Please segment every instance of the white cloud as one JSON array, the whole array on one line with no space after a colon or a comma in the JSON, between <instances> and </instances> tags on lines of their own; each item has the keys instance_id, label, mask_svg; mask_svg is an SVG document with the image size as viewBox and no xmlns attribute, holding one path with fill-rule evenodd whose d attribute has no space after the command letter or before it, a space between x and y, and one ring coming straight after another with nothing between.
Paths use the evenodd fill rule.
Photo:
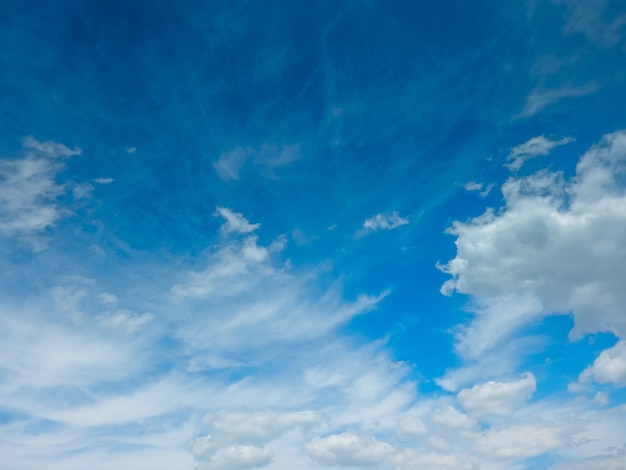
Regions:
<instances>
[{"instance_id":1,"label":"white cloud","mask_svg":"<svg viewBox=\"0 0 626 470\"><path fill-rule=\"evenodd\" d=\"M601 391L597 392L593 399L593 402L601 406L607 406L610 402L610 400L607 394Z\"/></svg>"},{"instance_id":2,"label":"white cloud","mask_svg":"<svg viewBox=\"0 0 626 470\"><path fill-rule=\"evenodd\" d=\"M209 462L197 466L198 470L208 469L213 470L239 470L251 468L256 468L268 465L272 459L272 454L267 448L261 447L237 445L233 445L220 450L213 456Z\"/></svg>"},{"instance_id":3,"label":"white cloud","mask_svg":"<svg viewBox=\"0 0 626 470\"><path fill-rule=\"evenodd\" d=\"M100 323L103 325L114 328L120 328L126 332L131 333L154 320L154 315L149 313L138 314L129 310L119 310L100 317Z\"/></svg>"},{"instance_id":4,"label":"white cloud","mask_svg":"<svg viewBox=\"0 0 626 470\"><path fill-rule=\"evenodd\" d=\"M587 85L578 87L572 86L565 86L561 88L549 90L543 89L536 89L530 92L526 99L524 107L518 117L529 117L537 114L550 105L566 98L572 98L586 95L597 91L598 86L592 83Z\"/></svg>"},{"instance_id":5,"label":"white cloud","mask_svg":"<svg viewBox=\"0 0 626 470\"><path fill-rule=\"evenodd\" d=\"M351 466L363 466L367 467L376 466L384 462L394 451L393 447L389 444L379 441L371 436L348 433L342 433L314 439L307 446L307 451L312 458L326 465Z\"/></svg>"},{"instance_id":6,"label":"white cloud","mask_svg":"<svg viewBox=\"0 0 626 470\"><path fill-rule=\"evenodd\" d=\"M615 455L601 455L579 461L570 461L550 467L550 470L623 470L626 466L626 455L623 451Z\"/></svg>"},{"instance_id":7,"label":"white cloud","mask_svg":"<svg viewBox=\"0 0 626 470\"><path fill-rule=\"evenodd\" d=\"M286 432L296 428L308 428L321 423L327 419L325 415L319 412L308 410L289 412L270 410L242 410L238 411L224 411L204 417L204 421L210 424L211 436L225 436L234 442L255 445L265 444L276 439Z\"/></svg>"},{"instance_id":8,"label":"white cloud","mask_svg":"<svg viewBox=\"0 0 626 470\"><path fill-rule=\"evenodd\" d=\"M509 170L516 171L520 169L527 160L540 156L548 155L553 148L573 142L575 140L571 138L565 138L558 140L551 140L542 135L530 139L524 143L512 148L507 157L507 162L505 165Z\"/></svg>"},{"instance_id":9,"label":"white cloud","mask_svg":"<svg viewBox=\"0 0 626 470\"><path fill-rule=\"evenodd\" d=\"M58 161L58 157L70 157L81 153L80 148L70 149L64 145L54 142L40 142L31 137L27 137L23 140L24 152L16 159L3 159L0 163L0 234L7 236L31 236L51 226L59 219L68 212L57 205L56 199L66 191L65 185L57 183L56 177L64 168L63 164ZM33 242L35 246L44 247L41 243Z\"/></svg>"},{"instance_id":10,"label":"white cloud","mask_svg":"<svg viewBox=\"0 0 626 470\"><path fill-rule=\"evenodd\" d=\"M369 231L392 230L404 225L409 224L409 220L400 216L397 211L394 211L390 214L379 213L365 220L363 224L363 228Z\"/></svg>"},{"instance_id":11,"label":"white cloud","mask_svg":"<svg viewBox=\"0 0 626 470\"><path fill-rule=\"evenodd\" d=\"M501 382L491 381L461 390L458 394L458 399L467 412L476 417L494 415L510 415L516 407L532 396L536 389L536 381L534 377L531 373L525 373L519 381Z\"/></svg>"},{"instance_id":12,"label":"white cloud","mask_svg":"<svg viewBox=\"0 0 626 470\"><path fill-rule=\"evenodd\" d=\"M619 386L626 386L626 340L621 340L614 346L603 351L590 367L585 369L580 376L580 381L586 381L593 380L598 383L610 383Z\"/></svg>"},{"instance_id":13,"label":"white cloud","mask_svg":"<svg viewBox=\"0 0 626 470\"><path fill-rule=\"evenodd\" d=\"M469 430L475 427L475 422L468 416L457 409L453 406L449 405L447 407L436 410L432 413L431 420L433 423L448 430Z\"/></svg>"},{"instance_id":14,"label":"white cloud","mask_svg":"<svg viewBox=\"0 0 626 470\"><path fill-rule=\"evenodd\" d=\"M619 45L623 36L622 32L626 23L626 13L620 12L616 15L607 13L607 11L611 2L607 0L588 0L584 1L574 0L556 0L560 3L565 4L568 8L567 22L564 29L566 34L571 34L580 33L584 34L591 43L597 46L604 47L610 47Z\"/></svg>"},{"instance_id":15,"label":"white cloud","mask_svg":"<svg viewBox=\"0 0 626 470\"><path fill-rule=\"evenodd\" d=\"M241 213L237 213L228 208L217 206L215 215L220 216L226 220L222 228L222 233L227 234L233 233L246 234L254 231L260 227L260 223L255 224L251 224Z\"/></svg>"},{"instance_id":16,"label":"white cloud","mask_svg":"<svg viewBox=\"0 0 626 470\"><path fill-rule=\"evenodd\" d=\"M486 197L490 193L494 186L494 184L492 183L485 186L485 184L481 182L470 181L464 185L464 190L472 192L479 192L481 197Z\"/></svg>"},{"instance_id":17,"label":"white cloud","mask_svg":"<svg viewBox=\"0 0 626 470\"><path fill-rule=\"evenodd\" d=\"M412 450L407 450L398 454L393 461L403 470L476 470L478 467L475 460L462 453L444 453L428 451L423 452L419 452Z\"/></svg>"},{"instance_id":18,"label":"white cloud","mask_svg":"<svg viewBox=\"0 0 626 470\"><path fill-rule=\"evenodd\" d=\"M52 141L40 142L31 136L27 136L22 141L24 148L29 149L53 158L62 157L69 157L82 154L82 149L75 147L72 149L62 144Z\"/></svg>"},{"instance_id":19,"label":"white cloud","mask_svg":"<svg viewBox=\"0 0 626 470\"><path fill-rule=\"evenodd\" d=\"M93 181L99 184L101 184L105 185L114 182L114 179L112 178L106 178L103 177L99 178L95 178Z\"/></svg>"},{"instance_id":20,"label":"white cloud","mask_svg":"<svg viewBox=\"0 0 626 470\"><path fill-rule=\"evenodd\" d=\"M620 261L626 257L626 196L619 184L626 168L626 132L622 131L605 136L599 144L590 148L578 163L575 177L566 182L561 174L542 171L524 178L509 178L502 188L506 206L496 212L489 210L482 215L466 222L455 222L450 232L456 236L457 253L455 258L440 268L452 276L441 288L445 294L455 291L472 295L477 306L475 321L461 332L459 347L470 355L480 355L519 327L541 315L572 312L576 323L570 335L573 339L587 332L610 331L622 337L626 332L626 319L623 314L626 296L621 280L626 278L626 264Z\"/></svg>"},{"instance_id":21,"label":"white cloud","mask_svg":"<svg viewBox=\"0 0 626 470\"><path fill-rule=\"evenodd\" d=\"M533 425L518 425L501 428L491 429L479 436L476 442L476 449L482 454L490 458L499 459L511 459L518 460L525 459L537 456L563 445L563 441L559 434L558 430L552 427Z\"/></svg>"},{"instance_id":22,"label":"white cloud","mask_svg":"<svg viewBox=\"0 0 626 470\"><path fill-rule=\"evenodd\" d=\"M219 177L224 181L239 180L241 176L241 172L248 162L252 160L252 164L260 168L262 174L268 177L275 177L274 169L288 165L296 160L300 158L300 145L296 144L288 145L264 144L260 148L246 147L238 147L223 154L215 161L213 165Z\"/></svg>"},{"instance_id":23,"label":"white cloud","mask_svg":"<svg viewBox=\"0 0 626 470\"><path fill-rule=\"evenodd\" d=\"M246 147L238 147L226 153L222 154L218 160L214 163L214 167L221 179L226 181L231 180L238 180L240 177L240 171L245 164L249 156L253 153L253 149Z\"/></svg>"}]
</instances>

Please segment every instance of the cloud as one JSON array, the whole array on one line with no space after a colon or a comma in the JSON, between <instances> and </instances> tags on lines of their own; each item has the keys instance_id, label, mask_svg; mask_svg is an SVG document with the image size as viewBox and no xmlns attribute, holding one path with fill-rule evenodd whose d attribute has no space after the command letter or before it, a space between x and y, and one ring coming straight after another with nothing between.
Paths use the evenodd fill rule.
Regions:
<instances>
[{"instance_id":1,"label":"cloud","mask_svg":"<svg viewBox=\"0 0 626 470\"><path fill-rule=\"evenodd\" d=\"M238 180L240 177L240 171L247 161L249 157L253 152L253 149L246 147L238 147L224 154L222 154L218 160L214 163L214 167L220 178L226 181L231 180Z\"/></svg>"},{"instance_id":2,"label":"cloud","mask_svg":"<svg viewBox=\"0 0 626 470\"><path fill-rule=\"evenodd\" d=\"M285 145L265 144L258 148L250 147L237 147L223 154L215 161L213 165L219 177L224 181L239 180L241 176L242 169L250 162L255 166L260 168L262 174L267 177L274 178L275 174L274 169L281 167L286 166L300 158L301 152L301 147L297 144Z\"/></svg>"},{"instance_id":3,"label":"cloud","mask_svg":"<svg viewBox=\"0 0 626 470\"><path fill-rule=\"evenodd\" d=\"M210 461L205 464L198 465L196 468L199 470L205 469L209 470L238 470L261 467L270 464L272 460L272 455L267 448L251 446L234 445L219 450Z\"/></svg>"},{"instance_id":4,"label":"cloud","mask_svg":"<svg viewBox=\"0 0 626 470\"><path fill-rule=\"evenodd\" d=\"M598 383L610 383L619 386L626 386L626 340L621 340L614 346L603 351L590 367L585 369L581 374L579 380L583 382L593 380Z\"/></svg>"},{"instance_id":5,"label":"cloud","mask_svg":"<svg viewBox=\"0 0 626 470\"><path fill-rule=\"evenodd\" d=\"M519 381L501 382L491 381L461 390L458 394L458 399L467 412L474 416L478 417L492 415L500 415L504 416L509 415L513 412L514 408L533 395L536 389L536 380L532 373L525 373Z\"/></svg>"},{"instance_id":6,"label":"cloud","mask_svg":"<svg viewBox=\"0 0 626 470\"><path fill-rule=\"evenodd\" d=\"M442 286L442 292L448 294L454 291L472 295L476 318L459 336L464 352L476 356L505 338L512 330L542 315L573 312L575 322L570 338L576 338L587 332L610 331L621 337L626 333L626 321L622 314L622 307L626 302L625 292L619 280L626 278L626 265L617 260L626 258L626 196L618 183L626 168L626 131L605 135L600 143L589 149L578 163L575 177L566 182L561 173L541 171L524 178L509 178L502 188L506 205L497 212L489 210L482 215L466 222L455 222L449 232L456 236L457 253L455 258L439 268L453 277Z\"/></svg>"},{"instance_id":7,"label":"cloud","mask_svg":"<svg viewBox=\"0 0 626 470\"><path fill-rule=\"evenodd\" d=\"M381 442L371 436L348 433L330 435L322 438L316 438L307 445L307 451L312 458L326 465L351 466L360 466L369 467L376 466L384 462L394 451L393 447L387 443Z\"/></svg>"},{"instance_id":8,"label":"cloud","mask_svg":"<svg viewBox=\"0 0 626 470\"><path fill-rule=\"evenodd\" d=\"M567 22L564 29L566 34L571 34L580 33L584 34L591 43L600 47L611 47L619 45L622 39L622 32L626 23L626 14L618 10L616 15L609 11L610 1L606 0L589 0L585 1L573 0L557 0L558 2L566 5L568 9Z\"/></svg>"},{"instance_id":9,"label":"cloud","mask_svg":"<svg viewBox=\"0 0 626 470\"><path fill-rule=\"evenodd\" d=\"M518 117L530 117L537 114L550 105L566 98L570 98L582 96L592 93L598 90L598 86L592 83L581 87L567 86L557 89L550 90L538 89L531 91L526 98L524 108Z\"/></svg>"},{"instance_id":10,"label":"cloud","mask_svg":"<svg viewBox=\"0 0 626 470\"><path fill-rule=\"evenodd\" d=\"M296 428L308 428L321 423L327 419L324 414L316 411L307 410L292 412L269 410L240 410L238 411L224 411L204 417L204 421L210 424L211 435L222 436L227 436L227 439L235 442L256 445L266 444L276 439L286 432Z\"/></svg>"},{"instance_id":11,"label":"cloud","mask_svg":"<svg viewBox=\"0 0 626 470\"><path fill-rule=\"evenodd\" d=\"M114 179L112 178L95 178L93 181L99 184L101 184L105 185L114 182Z\"/></svg>"},{"instance_id":12,"label":"cloud","mask_svg":"<svg viewBox=\"0 0 626 470\"><path fill-rule=\"evenodd\" d=\"M470 181L464 185L464 190L472 192L479 192L481 197L486 197L490 193L494 186L494 184L490 184L485 186L483 182L478 182Z\"/></svg>"},{"instance_id":13,"label":"cloud","mask_svg":"<svg viewBox=\"0 0 626 470\"><path fill-rule=\"evenodd\" d=\"M479 453L494 459L512 459L517 460L526 459L540 455L548 451L559 447L564 444L557 429L548 426L526 425L517 425L500 428L492 429L485 432L477 439L476 448Z\"/></svg>"},{"instance_id":14,"label":"cloud","mask_svg":"<svg viewBox=\"0 0 626 470\"><path fill-rule=\"evenodd\" d=\"M523 165L527 161L538 156L548 155L553 148L573 142L575 140L569 137L558 140L551 140L542 135L530 139L524 143L512 148L507 157L508 163L504 164L510 171L518 171Z\"/></svg>"},{"instance_id":15,"label":"cloud","mask_svg":"<svg viewBox=\"0 0 626 470\"><path fill-rule=\"evenodd\" d=\"M240 213L236 213L228 208L217 206L215 215L220 216L225 219L225 223L221 229L222 233L227 234L234 233L245 234L253 232L260 227L260 223L252 224Z\"/></svg>"},{"instance_id":16,"label":"cloud","mask_svg":"<svg viewBox=\"0 0 626 470\"><path fill-rule=\"evenodd\" d=\"M404 225L409 224L409 220L400 216L397 211L394 211L390 214L379 213L365 220L363 224L363 230L369 231L392 230Z\"/></svg>"},{"instance_id":17,"label":"cloud","mask_svg":"<svg viewBox=\"0 0 626 470\"><path fill-rule=\"evenodd\" d=\"M7 236L31 237L35 234L43 231L69 212L61 208L56 201L66 191L66 187L56 182L56 177L65 167L57 159L81 154L81 150L77 148L71 149L61 144L52 141L40 142L32 137L26 137L23 141L24 150L19 158L0 160L0 234ZM30 238L35 248L44 248L43 243Z\"/></svg>"},{"instance_id":18,"label":"cloud","mask_svg":"<svg viewBox=\"0 0 626 470\"><path fill-rule=\"evenodd\" d=\"M269 464L273 455L266 445L279 438L284 434L297 428L306 430L321 423L328 418L322 413L308 410L292 412L288 412L272 410L246 410L234 411L230 410L207 415L203 421L209 426L209 434L195 439L191 442L191 449L194 456L199 462L206 462L206 468L222 468L226 470L263 466ZM205 468L202 464L197 468Z\"/></svg>"},{"instance_id":19,"label":"cloud","mask_svg":"<svg viewBox=\"0 0 626 470\"><path fill-rule=\"evenodd\" d=\"M52 141L41 142L30 136L26 136L22 142L24 148L35 151L38 153L54 158L61 157L69 157L82 154L82 149L75 147L72 149L62 144Z\"/></svg>"}]
</instances>

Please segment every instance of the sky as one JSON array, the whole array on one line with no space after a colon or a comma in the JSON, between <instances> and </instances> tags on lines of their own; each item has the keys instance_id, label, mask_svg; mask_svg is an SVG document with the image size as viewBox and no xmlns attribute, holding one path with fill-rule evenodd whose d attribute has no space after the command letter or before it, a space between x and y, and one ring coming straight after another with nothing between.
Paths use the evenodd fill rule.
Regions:
<instances>
[{"instance_id":1,"label":"sky","mask_svg":"<svg viewBox=\"0 0 626 470\"><path fill-rule=\"evenodd\" d=\"M12 470L147 469L153 470L336 469L424 470L626 469L626 5L623 0L327 1L65 1L2 0L0 10L0 467Z\"/></svg>"}]
</instances>

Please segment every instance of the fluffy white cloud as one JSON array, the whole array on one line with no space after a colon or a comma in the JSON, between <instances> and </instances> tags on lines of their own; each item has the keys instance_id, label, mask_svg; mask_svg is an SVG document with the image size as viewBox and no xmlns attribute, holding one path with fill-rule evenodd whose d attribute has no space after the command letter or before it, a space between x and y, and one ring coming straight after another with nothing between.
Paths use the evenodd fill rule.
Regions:
<instances>
[{"instance_id":1,"label":"fluffy white cloud","mask_svg":"<svg viewBox=\"0 0 626 470\"><path fill-rule=\"evenodd\" d=\"M482 215L466 222L455 222L450 233L456 236L457 253L455 258L439 268L453 276L441 289L446 294L456 291L472 295L478 304L476 320L465 332L466 350L479 352L486 350L480 341L487 341L494 344L511 332L512 325L522 325L540 315L572 312L576 323L570 335L573 339L587 332L609 331L621 336L626 334L626 318L623 313L626 297L621 281L626 278L626 243L626 195L620 183L626 169L626 131L605 135L600 143L589 149L578 163L575 177L567 181L558 173L542 171L523 178L510 178L502 187L506 206L496 212L489 210ZM485 309L480 305L497 306Z\"/></svg>"},{"instance_id":2,"label":"fluffy white cloud","mask_svg":"<svg viewBox=\"0 0 626 470\"><path fill-rule=\"evenodd\" d=\"M573 141L575 139L569 138L565 138L558 140L551 140L542 135L530 139L524 143L517 146L513 147L507 157L507 163L504 165L510 170L515 171L519 170L527 160L540 156L549 154L552 149L558 146L564 145Z\"/></svg>"},{"instance_id":3,"label":"fluffy white cloud","mask_svg":"<svg viewBox=\"0 0 626 470\"><path fill-rule=\"evenodd\" d=\"M379 213L365 220L363 224L363 228L369 231L392 230L404 225L409 224L409 220L400 216L397 211L394 211L390 214Z\"/></svg>"},{"instance_id":4,"label":"fluffy white cloud","mask_svg":"<svg viewBox=\"0 0 626 470\"><path fill-rule=\"evenodd\" d=\"M518 381L501 382L491 381L461 390L458 394L458 398L463 407L473 416L498 415L508 415L512 413L515 406L519 406L523 401L531 397L536 389L536 381L534 377L531 373L527 373Z\"/></svg>"},{"instance_id":5,"label":"fluffy white cloud","mask_svg":"<svg viewBox=\"0 0 626 470\"><path fill-rule=\"evenodd\" d=\"M56 181L57 174L62 171L64 167L59 158L69 157L81 154L81 150L77 148L71 149L61 144L54 142L40 142L32 137L26 137L23 141L24 151L18 158L0 160L0 234L11 236L16 235L27 236L45 229L51 226L68 211L58 206L56 202L57 198L66 191L65 187ZM43 248L42 244L33 242L36 248Z\"/></svg>"},{"instance_id":6,"label":"fluffy white cloud","mask_svg":"<svg viewBox=\"0 0 626 470\"><path fill-rule=\"evenodd\" d=\"M310 456L321 463L328 465L351 466L363 466L367 467L379 465L385 461L394 451L393 447L389 444L379 441L372 436L349 433L343 433L339 434L334 434L321 438L316 438L307 445L307 450Z\"/></svg>"},{"instance_id":7,"label":"fluffy white cloud","mask_svg":"<svg viewBox=\"0 0 626 470\"><path fill-rule=\"evenodd\" d=\"M599 383L611 383L618 386L626 386L626 340L621 340L611 348L604 350L594 362L594 363L582 372L580 376L580 381L586 381L593 380Z\"/></svg>"}]
</instances>

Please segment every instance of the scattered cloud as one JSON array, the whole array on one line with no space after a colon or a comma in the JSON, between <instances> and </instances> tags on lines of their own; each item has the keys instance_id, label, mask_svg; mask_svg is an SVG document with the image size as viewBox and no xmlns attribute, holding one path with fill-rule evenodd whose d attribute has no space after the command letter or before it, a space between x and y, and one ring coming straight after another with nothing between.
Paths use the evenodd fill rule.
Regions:
<instances>
[{"instance_id":1,"label":"scattered cloud","mask_svg":"<svg viewBox=\"0 0 626 470\"><path fill-rule=\"evenodd\" d=\"M365 220L361 229L367 232L371 232L383 230L392 230L405 225L409 224L409 220L400 216L397 211L393 211L392 213L388 214L379 213Z\"/></svg>"},{"instance_id":2,"label":"scattered cloud","mask_svg":"<svg viewBox=\"0 0 626 470\"><path fill-rule=\"evenodd\" d=\"M464 190L472 192L479 192L481 197L486 197L490 193L494 186L493 183L486 185L482 182L478 182L470 181L464 185Z\"/></svg>"},{"instance_id":3,"label":"scattered cloud","mask_svg":"<svg viewBox=\"0 0 626 470\"><path fill-rule=\"evenodd\" d=\"M503 416L510 415L516 407L532 396L536 389L536 380L532 373L527 373L518 381L501 382L491 381L481 384L477 384L470 388L463 389L457 394L460 402L467 412L474 416L502 415Z\"/></svg>"},{"instance_id":4,"label":"scattered cloud","mask_svg":"<svg viewBox=\"0 0 626 470\"><path fill-rule=\"evenodd\" d=\"M616 12L611 12L610 7L612 2L609 0L589 0L585 1L573 0L555 0L559 3L565 4L568 9L567 20L564 30L565 34L573 34L580 33L585 35L590 43L600 47L611 47L619 45L622 41L624 28L626 25L626 14L618 8Z\"/></svg>"},{"instance_id":5,"label":"scattered cloud","mask_svg":"<svg viewBox=\"0 0 626 470\"><path fill-rule=\"evenodd\" d=\"M553 148L573 142L575 140L569 137L558 140L551 140L542 135L530 139L524 143L512 148L510 152L506 158L508 162L504 164L510 171L518 171L523 165L527 161L538 156L548 155Z\"/></svg>"},{"instance_id":6,"label":"scattered cloud","mask_svg":"<svg viewBox=\"0 0 626 470\"><path fill-rule=\"evenodd\" d=\"M217 206L215 215L220 216L225 219L225 224L223 225L221 230L223 234L237 233L242 234L251 233L260 227L260 223L252 224L240 213L237 213L228 208Z\"/></svg>"},{"instance_id":7,"label":"scattered cloud","mask_svg":"<svg viewBox=\"0 0 626 470\"><path fill-rule=\"evenodd\" d=\"M594 362L594 363L583 371L580 376L580 381L584 382L591 380L601 384L610 383L619 386L626 386L626 340L621 340L614 346L608 349L604 350Z\"/></svg>"},{"instance_id":8,"label":"scattered cloud","mask_svg":"<svg viewBox=\"0 0 626 470\"><path fill-rule=\"evenodd\" d=\"M258 148L250 147L237 147L223 154L215 161L213 165L219 177L224 181L239 180L241 176L242 169L249 163L259 168L264 176L274 178L275 174L274 169L288 165L300 158L301 152L301 147L297 144L285 145L265 144Z\"/></svg>"},{"instance_id":9,"label":"scattered cloud","mask_svg":"<svg viewBox=\"0 0 626 470\"><path fill-rule=\"evenodd\" d=\"M51 226L62 217L70 212L57 204L57 198L66 192L66 186L57 182L57 175L65 168L59 159L81 154L81 149L77 148L71 149L64 145L52 141L40 142L32 137L26 137L23 141L24 150L19 157L0 160L0 234L7 236L15 236L30 240L36 249L43 249L46 245L32 236ZM85 195L84 187L76 186L77 196Z\"/></svg>"},{"instance_id":10,"label":"scattered cloud","mask_svg":"<svg viewBox=\"0 0 626 470\"><path fill-rule=\"evenodd\" d=\"M114 182L114 179L112 178L95 178L93 181L99 184L105 185Z\"/></svg>"},{"instance_id":11,"label":"scattered cloud","mask_svg":"<svg viewBox=\"0 0 626 470\"><path fill-rule=\"evenodd\" d=\"M558 102L563 99L584 96L592 93L598 90L598 86L592 83L587 85L578 87L571 86L567 86L557 89L548 90L544 89L536 89L530 92L526 98L523 110L518 117L530 117L536 115L547 107Z\"/></svg>"}]
</instances>

